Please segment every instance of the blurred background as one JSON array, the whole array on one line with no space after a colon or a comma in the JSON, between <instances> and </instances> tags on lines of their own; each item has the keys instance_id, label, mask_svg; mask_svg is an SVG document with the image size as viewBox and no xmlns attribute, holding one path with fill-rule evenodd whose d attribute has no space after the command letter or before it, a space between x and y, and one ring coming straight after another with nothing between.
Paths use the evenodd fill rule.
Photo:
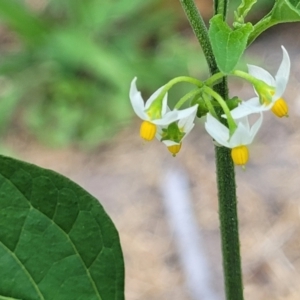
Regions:
<instances>
[{"instance_id":1,"label":"blurred background","mask_svg":"<svg viewBox=\"0 0 300 300\"><path fill-rule=\"evenodd\" d=\"M208 69L200 48L181 9L179 1L163 0L0 0L0 152L59 172L71 178L99 199L119 230L126 266L126 300L168 300L203 300L224 299L213 145L203 128L203 121L199 120L177 157L173 158L162 144L155 141L145 144L139 138L139 119L133 114L128 95L130 82L136 75L138 86L145 99L160 86L176 76L187 75L205 79ZM284 45L290 54L292 62L291 78L285 96L290 106L290 118L279 119L265 113L265 123L251 149L251 159L245 171L236 168L238 191L242 258L246 299L300 299L300 208L299 204L300 184L300 133L296 131L300 125L300 100L298 91L300 67L298 24L288 24L275 27L263 34L247 51L240 66L245 69L245 62L261 65L273 74L277 71L282 55L280 45ZM183 254L192 247L190 240L197 240L196 248L202 260L197 262L201 291L196 291L188 283L193 281ZM243 82L230 79L231 94L247 99L253 95L253 89ZM270 10L273 0L260 0L248 18L255 22ZM198 0L197 4L207 23L212 13L213 1ZM183 84L170 91L170 103L188 91L190 87ZM167 198L174 198L174 208L179 202L176 195L185 200L185 206L173 213ZM195 229L179 232L175 225L189 223ZM232 8L236 8L240 1L231 1ZM191 236L188 240L182 240L179 236Z\"/></svg>"}]
</instances>

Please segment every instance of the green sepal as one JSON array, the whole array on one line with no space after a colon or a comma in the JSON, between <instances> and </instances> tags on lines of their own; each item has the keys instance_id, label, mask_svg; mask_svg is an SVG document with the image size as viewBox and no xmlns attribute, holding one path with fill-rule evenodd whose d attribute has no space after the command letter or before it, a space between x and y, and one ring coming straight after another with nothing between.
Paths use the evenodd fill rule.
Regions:
<instances>
[{"instance_id":1,"label":"green sepal","mask_svg":"<svg viewBox=\"0 0 300 300\"><path fill-rule=\"evenodd\" d=\"M196 114L198 118L200 118L206 115L209 111L205 103L205 102L202 97L198 97L200 96L198 95L194 97L191 102L191 106L198 104L197 112Z\"/></svg>"},{"instance_id":2,"label":"green sepal","mask_svg":"<svg viewBox=\"0 0 300 300\"><path fill-rule=\"evenodd\" d=\"M161 95L156 99L154 100L150 106L146 111L147 115L149 116L151 120L157 119L161 119L162 117L161 113L162 111L162 104L163 98Z\"/></svg>"},{"instance_id":3,"label":"green sepal","mask_svg":"<svg viewBox=\"0 0 300 300\"><path fill-rule=\"evenodd\" d=\"M209 35L211 42L213 51L216 58L217 64L221 72L228 74L234 69L245 49L247 44L248 38L253 29L252 23L241 24L240 28L231 29L225 21L223 21L222 15L215 15L210 21Z\"/></svg>"},{"instance_id":4,"label":"green sepal","mask_svg":"<svg viewBox=\"0 0 300 300\"><path fill-rule=\"evenodd\" d=\"M238 106L240 102L241 104L242 100L236 96L235 96L232 98L227 100L226 103L230 110L232 110Z\"/></svg>"},{"instance_id":5,"label":"green sepal","mask_svg":"<svg viewBox=\"0 0 300 300\"><path fill-rule=\"evenodd\" d=\"M183 138L185 134L184 132L180 131L177 122L174 122L170 124L169 125L167 128L163 128L162 131L162 136L161 141L168 140L175 141L173 142L180 143Z\"/></svg>"}]
</instances>

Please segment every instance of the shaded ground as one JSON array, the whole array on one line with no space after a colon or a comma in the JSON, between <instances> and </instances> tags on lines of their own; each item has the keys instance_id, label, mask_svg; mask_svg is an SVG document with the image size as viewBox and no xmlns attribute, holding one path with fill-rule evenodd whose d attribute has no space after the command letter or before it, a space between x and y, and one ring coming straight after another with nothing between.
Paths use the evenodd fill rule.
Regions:
<instances>
[{"instance_id":1,"label":"shaded ground","mask_svg":"<svg viewBox=\"0 0 300 300\"><path fill-rule=\"evenodd\" d=\"M163 145L155 141L149 144L143 144L138 136L139 121L135 119L130 128L125 129L108 144L104 145L91 154L86 154L73 150L52 150L16 137L10 137L5 144L13 150L14 156L64 174L82 186L99 199L115 223L120 233L126 264L126 286L127 300L164 300L189 299L184 287L184 282L172 236L166 220L162 200L161 187L166 170L174 166L185 170L189 174L190 185L199 224L204 239L208 262L215 278L214 287L222 295L222 273L220 252L218 210L215 183L214 155L212 142L205 132L201 120L186 141L180 154L175 158L171 157ZM281 60L281 44L285 45L292 58L292 74L285 97L290 105L290 118L278 119L270 114L266 114L263 126L250 150L251 158L246 171L236 168L238 190L241 244L245 291L245 299L295 300L300 298L300 183L300 130L300 98L297 92L299 88L300 60L299 52L300 40L292 34L287 35L288 26L282 26L280 31L272 31L257 41L249 50L263 61L266 68L271 71L276 71ZM240 96L250 97L253 93L251 88L239 82L232 82L232 91Z\"/></svg>"}]
</instances>

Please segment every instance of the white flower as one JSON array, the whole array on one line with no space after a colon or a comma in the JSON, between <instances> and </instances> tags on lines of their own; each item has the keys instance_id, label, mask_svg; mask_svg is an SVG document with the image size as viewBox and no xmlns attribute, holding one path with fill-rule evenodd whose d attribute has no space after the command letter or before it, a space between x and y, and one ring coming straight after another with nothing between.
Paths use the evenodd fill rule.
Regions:
<instances>
[{"instance_id":1,"label":"white flower","mask_svg":"<svg viewBox=\"0 0 300 300\"><path fill-rule=\"evenodd\" d=\"M283 58L279 68L274 78L271 74L262 68L252 65L248 65L248 70L250 75L261 81L254 85L255 90L258 96L251 99L245 102L243 102L236 108L231 111L231 114L234 119L240 118L253 113L256 113L272 109L273 113L279 117L286 116L288 112L288 108L286 102L281 98L286 88L289 77L290 71L290 59L288 53L285 48L281 46L283 53Z\"/></svg>"},{"instance_id":2,"label":"white flower","mask_svg":"<svg viewBox=\"0 0 300 300\"><path fill-rule=\"evenodd\" d=\"M148 141L152 140L155 136L157 129L157 125L163 126L167 126L172 123L178 120L185 118L189 112L188 109L180 110L176 110L171 111L167 105L167 92L161 99L160 94L164 87L164 86L155 91L145 103L140 92L137 90L136 83L137 78L136 77L132 80L129 94L131 103L133 108L135 112L144 122L142 122L140 130L140 134L142 138Z\"/></svg>"},{"instance_id":3,"label":"white flower","mask_svg":"<svg viewBox=\"0 0 300 300\"><path fill-rule=\"evenodd\" d=\"M180 151L182 142L186 136L190 133L194 126L194 120L196 116L198 104L183 110L182 109L181 114L182 118L175 123L173 123L168 126L158 126L157 129L156 138L162 142L166 145L168 149L174 156Z\"/></svg>"},{"instance_id":4,"label":"white flower","mask_svg":"<svg viewBox=\"0 0 300 300\"><path fill-rule=\"evenodd\" d=\"M155 102L157 99L163 88L163 87L160 88L151 95L149 99L145 102L142 97L140 91L137 90L136 83L137 78L136 77L131 81L130 94L130 100L133 108L136 114L143 120L148 121L156 125L167 125L177 120L178 118L178 111L169 111L167 104L167 92L163 97L162 101ZM150 109L153 104L152 110Z\"/></svg>"},{"instance_id":5,"label":"white flower","mask_svg":"<svg viewBox=\"0 0 300 300\"><path fill-rule=\"evenodd\" d=\"M248 117L244 117L240 119L236 120L237 124L237 127L234 133L230 136L229 128L228 128L215 118L209 113L207 115L207 119L205 123L205 127L207 131L210 135L218 144L228 148L232 149L231 155L233 160L235 164L241 165L245 165L248 160L248 150L246 146L247 145L251 144L254 138L258 131L261 126L263 118L262 113L260 113L260 116L256 122L250 128Z\"/></svg>"}]
</instances>

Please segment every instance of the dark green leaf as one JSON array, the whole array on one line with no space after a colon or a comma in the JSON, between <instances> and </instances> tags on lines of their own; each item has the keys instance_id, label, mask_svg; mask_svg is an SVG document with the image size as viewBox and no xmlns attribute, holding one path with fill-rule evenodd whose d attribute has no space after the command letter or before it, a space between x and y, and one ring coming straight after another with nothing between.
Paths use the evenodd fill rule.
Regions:
<instances>
[{"instance_id":1,"label":"dark green leaf","mask_svg":"<svg viewBox=\"0 0 300 300\"><path fill-rule=\"evenodd\" d=\"M98 201L77 185L68 179L52 171L6 157L0 156L0 279L0 299L13 299L34 300L38 299L69 300L83 299L96 300L124 300L124 272L123 261L118 234L112 222Z\"/></svg>"},{"instance_id":2,"label":"dark green leaf","mask_svg":"<svg viewBox=\"0 0 300 300\"><path fill-rule=\"evenodd\" d=\"M224 22L221 15L216 15L210 20L210 24L209 35L212 45L213 50L219 69L224 73L230 73L234 68L238 62L246 47L247 42L249 34L252 32L253 28L252 24L248 23L241 25L241 27L235 29L231 29L226 22Z\"/></svg>"}]
</instances>

